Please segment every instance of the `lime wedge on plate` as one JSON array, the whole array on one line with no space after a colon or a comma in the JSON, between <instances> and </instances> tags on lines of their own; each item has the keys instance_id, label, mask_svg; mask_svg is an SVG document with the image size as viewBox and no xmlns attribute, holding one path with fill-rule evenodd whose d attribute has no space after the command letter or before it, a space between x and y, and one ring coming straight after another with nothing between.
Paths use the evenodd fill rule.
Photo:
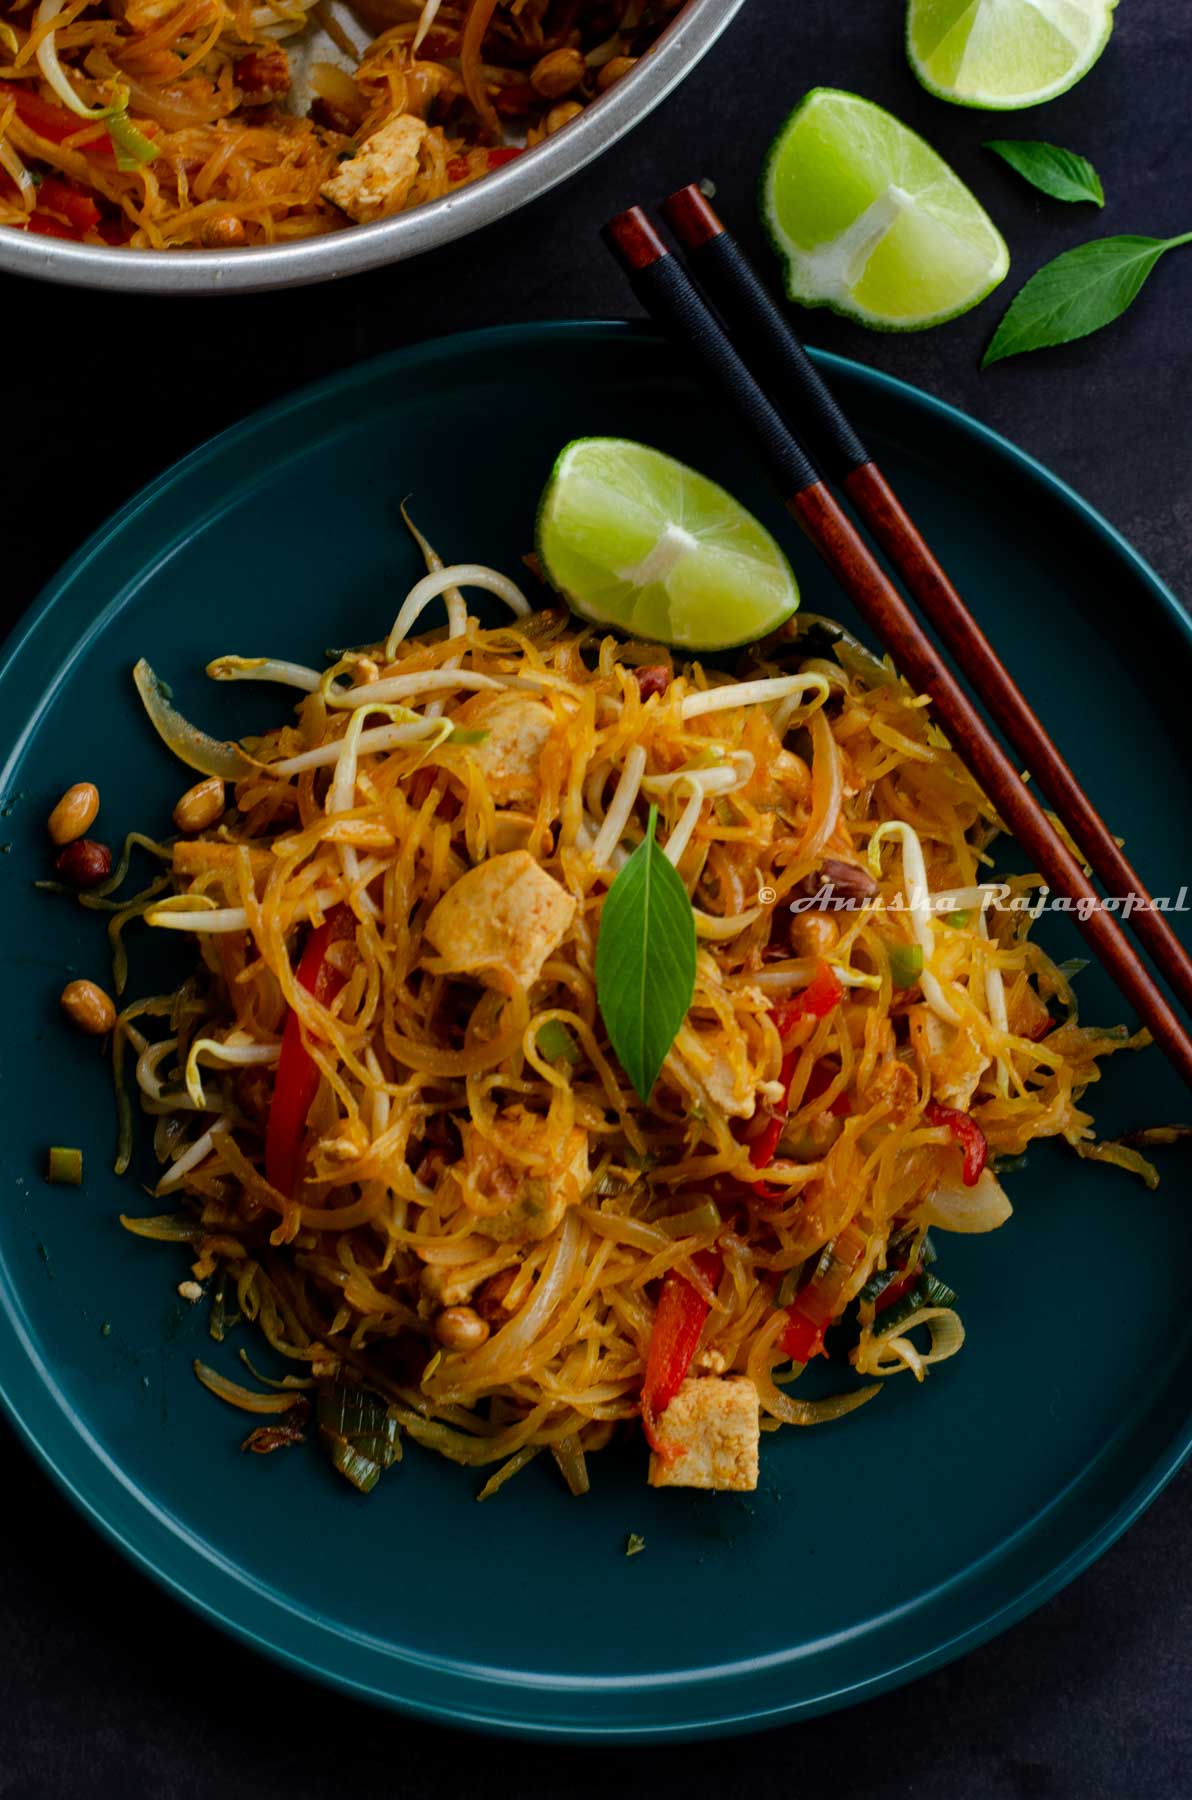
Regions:
<instances>
[{"instance_id":1,"label":"lime wedge on plate","mask_svg":"<svg viewBox=\"0 0 1192 1800\"><path fill-rule=\"evenodd\" d=\"M798 587L786 556L769 532L723 488L670 456L631 440L584 437L567 445L559 456L539 504L535 546L545 576L582 618L694 652L737 646L767 634L789 617L798 604Z\"/></svg>"},{"instance_id":2,"label":"lime wedge on plate","mask_svg":"<svg viewBox=\"0 0 1192 1800\"><path fill-rule=\"evenodd\" d=\"M1066 91L1084 76L1100 56L1111 34L1115 0L908 0L907 51L911 66L920 83L939 99L987 110L1018 109L1040 104Z\"/></svg>"},{"instance_id":3,"label":"lime wedge on plate","mask_svg":"<svg viewBox=\"0 0 1192 1800\"><path fill-rule=\"evenodd\" d=\"M1004 278L1010 263L1005 243L975 197L925 141L880 107L853 94L831 89L811 90L771 146L762 182L762 216L785 263L789 296L808 306L825 305L867 326L889 330L920 329L953 318L977 304Z\"/></svg>"}]
</instances>

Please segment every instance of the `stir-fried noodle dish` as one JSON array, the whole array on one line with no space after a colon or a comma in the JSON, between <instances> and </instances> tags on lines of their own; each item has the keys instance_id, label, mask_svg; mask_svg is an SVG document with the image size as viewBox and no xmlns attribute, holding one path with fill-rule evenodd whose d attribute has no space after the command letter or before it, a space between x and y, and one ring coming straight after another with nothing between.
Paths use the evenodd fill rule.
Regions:
<instances>
[{"instance_id":1,"label":"stir-fried noodle dish","mask_svg":"<svg viewBox=\"0 0 1192 1800\"><path fill-rule=\"evenodd\" d=\"M1096 1142L1081 1099L1103 1056L1138 1039L1079 1023L1070 978L1030 937L1034 876L1005 881L1001 907L988 907L997 818L919 699L892 669L827 620L802 616L740 655L734 674L584 625L553 604L533 611L515 583L479 564L446 568L420 538L429 570L403 603L388 637L314 668L271 657L221 656L208 673L296 692L293 718L238 746L209 738L184 720L146 664L136 678L154 724L202 780L179 803L177 837L131 843L164 865L141 895L111 898L129 862L86 899L109 910L123 986L123 929L136 918L195 943L195 970L176 991L126 1003L112 1037L117 1088L134 1087L152 1123L165 1210L124 1220L133 1232L190 1247L189 1297L207 1296L214 1339L252 1322L289 1373L238 1378L196 1365L221 1398L262 1416L245 1442L263 1453L318 1434L348 1479L368 1489L409 1440L486 1473L485 1496L546 1450L575 1494L587 1490L589 1454L643 1427L655 1486L755 1487L761 1432L837 1419L960 1350L965 1334L936 1252L945 1233L993 1230L1011 1214L1000 1176L1040 1137L1149 1172L1135 1152ZM640 1067L641 1035L657 1028L675 968L689 956L689 982L652 1070ZM507 621L482 629L462 591L485 590ZM828 1379L800 1398L798 1377L816 1360ZM447 627L425 631L424 609L442 599ZM120 1166L131 1156L131 1109L126 1097Z\"/></svg>"},{"instance_id":2,"label":"stir-fried noodle dish","mask_svg":"<svg viewBox=\"0 0 1192 1800\"><path fill-rule=\"evenodd\" d=\"M564 127L633 68L680 5L676 0L305 0L0 0L0 223L51 237L131 248L227 248L283 242L397 214L473 182Z\"/></svg>"}]
</instances>

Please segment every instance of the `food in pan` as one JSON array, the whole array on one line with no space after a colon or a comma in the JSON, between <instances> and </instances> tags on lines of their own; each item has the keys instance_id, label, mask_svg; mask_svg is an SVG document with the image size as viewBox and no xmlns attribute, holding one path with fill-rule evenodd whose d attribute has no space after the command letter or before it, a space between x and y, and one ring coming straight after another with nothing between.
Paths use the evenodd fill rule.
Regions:
<instances>
[{"instance_id":1,"label":"food in pan","mask_svg":"<svg viewBox=\"0 0 1192 1800\"><path fill-rule=\"evenodd\" d=\"M350 8L322 0L52 0L0 0L0 223L51 237L131 248L233 248L282 242L391 216L475 181L565 126L633 67L677 9L678 0L359 0Z\"/></svg>"}]
</instances>

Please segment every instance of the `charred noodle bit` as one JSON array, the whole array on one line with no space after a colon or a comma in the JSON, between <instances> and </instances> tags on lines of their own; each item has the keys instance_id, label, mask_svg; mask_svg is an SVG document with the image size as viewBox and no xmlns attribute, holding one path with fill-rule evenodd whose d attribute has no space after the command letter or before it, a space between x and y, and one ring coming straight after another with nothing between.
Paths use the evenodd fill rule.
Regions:
<instances>
[{"instance_id":1,"label":"charred noodle bit","mask_svg":"<svg viewBox=\"0 0 1192 1800\"><path fill-rule=\"evenodd\" d=\"M1068 980L1029 939L1026 910L983 911L994 815L911 691L874 659L807 659L791 631L744 654L739 682L687 665L653 681L665 652L580 629L559 611L523 612L487 631L468 618L458 585L479 579L474 564L447 571L424 545L433 590L447 593L448 631L409 636L427 587L400 611L392 640L338 654L325 672L269 658L220 657L213 675L254 675L298 689L295 720L239 747L216 747L172 713L165 723L183 754L238 765L219 824L174 842L168 898L133 903L153 926L193 934L198 968L179 992L126 1006L114 1030L113 1067L152 1119L167 1213L129 1229L189 1246L192 1277L218 1296L213 1336L243 1314L317 1395L317 1434L347 1478L368 1489L399 1452L398 1434L487 1474L486 1498L545 1449L573 1494L587 1490L591 1454L645 1410L658 1485L752 1486L760 1431L842 1418L908 1369L917 1380L964 1340L949 1288L926 1273L926 1232L992 1230L1010 1211L994 1169L1045 1136L1100 1155L1080 1099L1101 1058L1131 1040L1076 1023ZM694 997L645 1105L610 1052L597 999L596 946L608 887L644 836L649 811L699 923ZM804 1402L788 1383L824 1346L841 1360L838 1394ZM254 1392L202 1368L201 1378L230 1403L280 1415L296 1407L286 1388ZM857 903L806 926L789 904L819 890L825 878ZM251 1447L294 1441L300 1421L289 1419ZM144 677L141 689L161 720L161 686ZM881 909L905 891L910 912Z\"/></svg>"},{"instance_id":2,"label":"charred noodle bit","mask_svg":"<svg viewBox=\"0 0 1192 1800\"><path fill-rule=\"evenodd\" d=\"M35 9L20 0L0 2L0 225L95 245L226 250L308 237L409 210L489 174L570 121L648 50L675 10L673 0L356 0L357 41L378 32L360 55L340 24L318 0L99 0L43 0ZM302 73L306 38L316 29L333 38L342 62L314 62Z\"/></svg>"}]
</instances>

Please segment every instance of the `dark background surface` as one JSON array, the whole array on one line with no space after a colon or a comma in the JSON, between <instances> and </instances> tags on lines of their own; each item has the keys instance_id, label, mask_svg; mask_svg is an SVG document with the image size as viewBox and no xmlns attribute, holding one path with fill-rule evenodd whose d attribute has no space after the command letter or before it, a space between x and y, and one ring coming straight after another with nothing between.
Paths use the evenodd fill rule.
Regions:
<instances>
[{"instance_id":1,"label":"dark background surface","mask_svg":"<svg viewBox=\"0 0 1192 1800\"><path fill-rule=\"evenodd\" d=\"M1086 237L1124 231L1166 236L1190 229L1188 92L1192 91L1192 16L1179 0L1124 0L1111 48L1073 93L1029 115L991 115L944 106L920 91L903 62L901 0L752 0L702 69L626 141L573 183L482 235L425 260L324 288L217 301L145 301L7 281L0 290L9 327L5 397L10 426L0 508L6 566L0 623L9 627L58 565L113 509L183 452L298 384L416 338L529 317L622 315L633 307L594 234L608 214L706 174L717 181L720 207L748 246L762 253L751 202L762 153L782 118L809 85L838 85L882 101L936 144L988 206L1012 247L1013 269L1005 286L966 319L922 336L877 337L821 313L804 316L808 339L918 383L990 424L1046 462L1122 529L1187 602L1192 541L1192 250L1163 264L1129 316L1099 338L978 372L979 355L1010 295L1039 264ZM1192 1791L1189 1646L1192 1635L1192 1470L1185 1470L1123 1542L1044 1610L960 1663L853 1711L766 1735L711 1745L595 1751L498 1743L397 1719L322 1693L248 1655L166 1599L89 1532L5 1430L7 1522L0 1548L0 1796L290 1796L649 1795L653 1800L788 1792L837 1800L1187 1797ZM1038 197L979 146L998 136L1044 137L1090 156L1105 182L1104 214ZM460 464L474 480L499 447L499 421L482 421ZM443 1570L445 1602L466 1608L466 1586Z\"/></svg>"}]
</instances>

